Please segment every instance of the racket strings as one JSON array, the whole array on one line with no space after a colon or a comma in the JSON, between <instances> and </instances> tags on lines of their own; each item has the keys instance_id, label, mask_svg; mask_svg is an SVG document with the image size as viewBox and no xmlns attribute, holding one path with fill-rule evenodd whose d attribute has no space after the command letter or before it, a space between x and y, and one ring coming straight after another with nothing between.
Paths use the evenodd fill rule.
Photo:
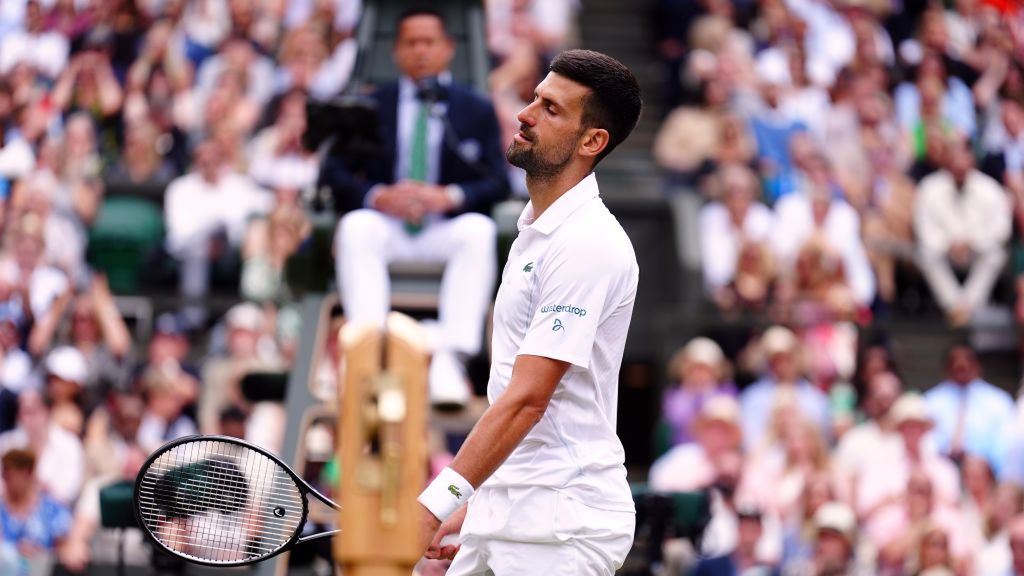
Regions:
<instances>
[{"instance_id":1,"label":"racket strings","mask_svg":"<svg viewBox=\"0 0 1024 576\"><path fill-rule=\"evenodd\" d=\"M216 440L202 440L177 445L155 459L142 473L138 497L140 517L151 533L161 544L178 554L209 563L235 563L255 560L274 553L294 537L302 522L304 497L292 478L279 464L257 451L232 443Z\"/></svg>"}]
</instances>

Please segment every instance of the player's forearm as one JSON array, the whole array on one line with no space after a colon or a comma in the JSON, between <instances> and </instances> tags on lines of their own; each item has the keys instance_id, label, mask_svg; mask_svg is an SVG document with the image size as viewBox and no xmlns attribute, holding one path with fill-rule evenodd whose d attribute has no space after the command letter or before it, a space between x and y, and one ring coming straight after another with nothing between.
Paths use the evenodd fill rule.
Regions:
<instances>
[{"instance_id":1,"label":"player's forearm","mask_svg":"<svg viewBox=\"0 0 1024 576\"><path fill-rule=\"evenodd\" d=\"M505 390L479 420L453 462L451 467L475 488L480 486L508 457L544 414L559 382L569 367L568 363L541 356L521 355L516 359L511 380Z\"/></svg>"},{"instance_id":2,"label":"player's forearm","mask_svg":"<svg viewBox=\"0 0 1024 576\"><path fill-rule=\"evenodd\" d=\"M544 407L537 406L518 398L510 398L506 395L500 398L484 414L475 426L450 466L460 474L476 488L480 486L508 457L544 414Z\"/></svg>"},{"instance_id":3,"label":"player's forearm","mask_svg":"<svg viewBox=\"0 0 1024 576\"><path fill-rule=\"evenodd\" d=\"M504 391L478 422L450 466L441 471L420 496L419 501L435 519L443 521L463 505L476 489L487 480L509 456L537 422L541 420L561 379L568 369L569 363L541 356L521 355L516 358L511 380Z\"/></svg>"}]
</instances>

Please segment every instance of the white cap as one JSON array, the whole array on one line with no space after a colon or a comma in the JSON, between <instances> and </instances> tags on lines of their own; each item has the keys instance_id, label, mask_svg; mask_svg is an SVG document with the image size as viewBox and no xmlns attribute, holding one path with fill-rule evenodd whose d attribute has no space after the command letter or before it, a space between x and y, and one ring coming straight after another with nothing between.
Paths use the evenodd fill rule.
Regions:
<instances>
[{"instance_id":1,"label":"white cap","mask_svg":"<svg viewBox=\"0 0 1024 576\"><path fill-rule=\"evenodd\" d=\"M703 364L710 367L719 368L725 357L723 352L717 343L710 339L705 337L697 337L688 342L684 348L684 358L687 363L696 363Z\"/></svg>"},{"instance_id":2,"label":"white cap","mask_svg":"<svg viewBox=\"0 0 1024 576\"><path fill-rule=\"evenodd\" d=\"M88 375L88 369L85 357L76 348L69 346L63 346L55 349L48 354L46 361L47 372L63 380L84 385Z\"/></svg>"},{"instance_id":3,"label":"white cap","mask_svg":"<svg viewBox=\"0 0 1024 576\"><path fill-rule=\"evenodd\" d=\"M250 303L241 303L232 307L225 316L226 324L229 329L240 329L258 332L263 330L265 322L265 317L263 312L257 305Z\"/></svg>"},{"instance_id":4,"label":"white cap","mask_svg":"<svg viewBox=\"0 0 1024 576\"><path fill-rule=\"evenodd\" d=\"M922 395L917 392L909 392L902 395L893 405L890 411L890 417L893 422L898 425L907 422L920 422L932 425L934 421L928 410L927 404Z\"/></svg>"},{"instance_id":5,"label":"white cap","mask_svg":"<svg viewBox=\"0 0 1024 576\"><path fill-rule=\"evenodd\" d=\"M792 331L782 326L774 326L765 331L760 340L760 345L767 358L782 353L794 352L800 343Z\"/></svg>"},{"instance_id":6,"label":"white cap","mask_svg":"<svg viewBox=\"0 0 1024 576\"><path fill-rule=\"evenodd\" d=\"M840 534L852 545L855 538L857 527L857 521L854 513L847 505L837 502L827 502L819 507L815 513L813 519L815 528L818 532L825 530L832 530Z\"/></svg>"},{"instance_id":7,"label":"white cap","mask_svg":"<svg viewBox=\"0 0 1024 576\"><path fill-rule=\"evenodd\" d=\"M730 396L724 395L717 395L706 401L701 410L698 416L699 421L704 422L716 421L738 426L740 419L740 406L736 399Z\"/></svg>"},{"instance_id":8,"label":"white cap","mask_svg":"<svg viewBox=\"0 0 1024 576\"><path fill-rule=\"evenodd\" d=\"M755 71L758 81L764 84L768 84L783 87L788 87L792 81L789 69L789 64L786 52L779 50L774 50L764 54L757 59L755 66Z\"/></svg>"}]
</instances>

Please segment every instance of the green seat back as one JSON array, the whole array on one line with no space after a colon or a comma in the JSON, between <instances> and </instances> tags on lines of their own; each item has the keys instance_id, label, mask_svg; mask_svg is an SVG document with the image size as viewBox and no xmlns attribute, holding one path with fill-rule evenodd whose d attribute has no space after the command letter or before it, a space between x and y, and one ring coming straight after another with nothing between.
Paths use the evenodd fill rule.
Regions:
<instances>
[{"instance_id":1,"label":"green seat back","mask_svg":"<svg viewBox=\"0 0 1024 576\"><path fill-rule=\"evenodd\" d=\"M134 482L129 481L121 481L108 485L99 491L101 524L102 528L123 528L137 526L133 505Z\"/></svg>"},{"instance_id":2,"label":"green seat back","mask_svg":"<svg viewBox=\"0 0 1024 576\"><path fill-rule=\"evenodd\" d=\"M139 282L147 261L160 246L164 237L164 224L162 211L158 205L150 200L134 197L112 197L104 200L99 214L90 231L88 257L90 263L96 268L106 273L112 290L120 294L138 292Z\"/></svg>"}]
</instances>

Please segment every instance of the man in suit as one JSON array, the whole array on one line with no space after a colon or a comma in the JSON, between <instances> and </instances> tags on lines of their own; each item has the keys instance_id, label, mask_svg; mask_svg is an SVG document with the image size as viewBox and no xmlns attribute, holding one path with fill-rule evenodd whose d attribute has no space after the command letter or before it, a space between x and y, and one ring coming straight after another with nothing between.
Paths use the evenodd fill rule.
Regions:
<instances>
[{"instance_id":1,"label":"man in suit","mask_svg":"<svg viewBox=\"0 0 1024 576\"><path fill-rule=\"evenodd\" d=\"M438 337L430 368L429 383L432 402L439 406L463 407L471 396L465 373L465 360L480 351L485 320L496 277L496 227L489 215L494 205L509 195L499 129L492 104L468 88L451 81L448 68L455 51L442 14L426 9L405 11L397 20L393 58L401 74L398 82L382 86L372 95L378 106L381 145L379 153L367 163L364 173L352 173L335 162L327 166L322 179L333 186L343 207L354 208L340 219L335 239L338 283L347 319L351 322L383 323L389 308L388 263L396 260L445 262L440 292Z\"/></svg>"}]
</instances>

